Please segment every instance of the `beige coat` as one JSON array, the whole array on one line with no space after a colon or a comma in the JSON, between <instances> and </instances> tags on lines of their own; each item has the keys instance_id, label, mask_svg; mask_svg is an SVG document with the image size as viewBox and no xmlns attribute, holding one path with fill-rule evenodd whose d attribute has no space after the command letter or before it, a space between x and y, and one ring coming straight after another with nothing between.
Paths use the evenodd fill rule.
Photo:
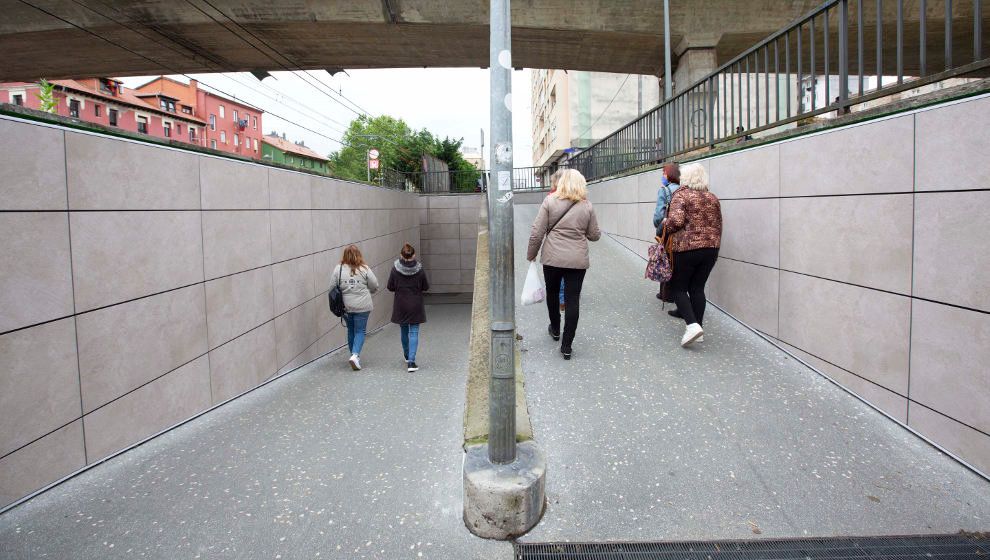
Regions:
<instances>
[{"instance_id":1,"label":"beige coat","mask_svg":"<svg viewBox=\"0 0 990 560\"><path fill-rule=\"evenodd\" d=\"M592 204L586 200L579 202L565 214L566 209L572 205L573 201L566 199L559 199L552 195L544 199L532 227L527 254L527 260L534 261L542 245L541 264L562 268L586 269L590 266L587 240L597 241L601 235ZM556 223L556 225L548 235L547 230Z\"/></svg>"}]
</instances>

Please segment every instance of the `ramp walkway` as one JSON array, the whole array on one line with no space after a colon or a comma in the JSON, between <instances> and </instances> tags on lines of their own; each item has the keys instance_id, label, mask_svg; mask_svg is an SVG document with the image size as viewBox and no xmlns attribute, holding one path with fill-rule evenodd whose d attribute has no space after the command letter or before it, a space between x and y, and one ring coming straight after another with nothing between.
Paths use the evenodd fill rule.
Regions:
<instances>
[{"instance_id":1,"label":"ramp walkway","mask_svg":"<svg viewBox=\"0 0 990 560\"><path fill-rule=\"evenodd\" d=\"M990 483L781 352L712 306L706 314L706 342L682 350L678 344L683 325L661 311L653 283L641 279L644 262L608 235L591 245L592 267L585 281L580 323L572 360L565 363L547 333L545 306L519 307L517 313L528 400L535 436L547 457L547 508L542 522L519 542L692 540L947 533L990 530ZM461 446L470 310L466 303L431 304L421 335L420 371L410 375L403 367L397 326L391 325L370 336L362 356L363 371L351 372L341 351L320 359L245 396L84 473L0 516L0 557L6 559L65 558L513 558L513 544L476 539L462 524ZM516 286L520 289L526 269L524 248L537 205L516 206Z\"/></svg>"}]
</instances>

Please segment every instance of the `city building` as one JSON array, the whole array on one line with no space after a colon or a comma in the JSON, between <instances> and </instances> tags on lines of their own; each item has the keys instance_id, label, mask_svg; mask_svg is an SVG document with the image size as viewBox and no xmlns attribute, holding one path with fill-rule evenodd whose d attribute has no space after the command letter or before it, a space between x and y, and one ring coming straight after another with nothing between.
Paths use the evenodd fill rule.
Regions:
<instances>
[{"instance_id":1,"label":"city building","mask_svg":"<svg viewBox=\"0 0 990 560\"><path fill-rule=\"evenodd\" d=\"M187 84L167 77L161 76L136 88L134 93L152 105L190 115L207 122L204 134L204 146L249 157L261 158L260 144L263 136L262 118L263 112L256 108L207 91L198 87L198 81L192 80Z\"/></svg>"},{"instance_id":2,"label":"city building","mask_svg":"<svg viewBox=\"0 0 990 560\"><path fill-rule=\"evenodd\" d=\"M261 144L261 157L265 160L324 173L329 173L329 159L322 156L305 146L302 141L295 143L287 140L284 132L281 137L275 131L263 137Z\"/></svg>"},{"instance_id":3,"label":"city building","mask_svg":"<svg viewBox=\"0 0 990 560\"><path fill-rule=\"evenodd\" d=\"M478 148L474 147L461 147L461 156L469 163L473 165L477 169L481 170L484 169L484 159Z\"/></svg>"},{"instance_id":4,"label":"city building","mask_svg":"<svg viewBox=\"0 0 990 560\"><path fill-rule=\"evenodd\" d=\"M577 71L535 69L531 71L532 95L532 118L533 162L535 166L551 165L560 161L571 151L588 147L659 104L661 99L659 79L655 76Z\"/></svg>"},{"instance_id":5,"label":"city building","mask_svg":"<svg viewBox=\"0 0 990 560\"><path fill-rule=\"evenodd\" d=\"M53 95L58 101L55 112L60 115L168 139L204 146L204 133L206 121L172 103L149 103L149 99L143 98L134 90L124 87L120 81L109 78L89 78L74 80L53 80L54 87ZM0 84L0 101L35 109L40 109L41 102L37 96L42 90L38 83L15 82Z\"/></svg>"}]
</instances>

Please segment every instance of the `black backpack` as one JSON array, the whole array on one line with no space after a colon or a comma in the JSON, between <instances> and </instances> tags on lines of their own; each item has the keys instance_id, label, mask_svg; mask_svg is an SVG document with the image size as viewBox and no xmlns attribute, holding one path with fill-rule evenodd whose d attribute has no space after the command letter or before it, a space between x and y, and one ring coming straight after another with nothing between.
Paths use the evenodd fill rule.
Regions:
<instances>
[{"instance_id":1,"label":"black backpack","mask_svg":"<svg viewBox=\"0 0 990 560\"><path fill-rule=\"evenodd\" d=\"M337 317L341 317L346 313L343 295L340 289L340 278L343 272L343 268L341 264L337 285L331 288L328 295L330 311Z\"/></svg>"}]
</instances>

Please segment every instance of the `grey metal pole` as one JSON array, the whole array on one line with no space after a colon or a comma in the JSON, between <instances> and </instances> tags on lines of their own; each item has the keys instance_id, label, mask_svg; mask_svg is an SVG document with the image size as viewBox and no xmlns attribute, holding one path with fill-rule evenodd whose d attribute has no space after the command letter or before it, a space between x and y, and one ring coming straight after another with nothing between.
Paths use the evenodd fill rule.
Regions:
<instances>
[{"instance_id":1,"label":"grey metal pole","mask_svg":"<svg viewBox=\"0 0 990 560\"><path fill-rule=\"evenodd\" d=\"M366 166L367 182L370 182L370 149L366 149Z\"/></svg>"},{"instance_id":2,"label":"grey metal pole","mask_svg":"<svg viewBox=\"0 0 990 560\"><path fill-rule=\"evenodd\" d=\"M510 0L490 0L490 98L491 162L492 184L488 189L489 219L491 350L489 388L489 461L498 464L512 463L516 456L515 396L514 305L512 170L513 165L511 113L511 33Z\"/></svg>"},{"instance_id":3,"label":"grey metal pole","mask_svg":"<svg viewBox=\"0 0 990 560\"><path fill-rule=\"evenodd\" d=\"M669 14L669 0L664 0L664 30L665 48L664 103L663 116L662 153L665 154L670 151L671 146L669 134L670 128L670 115L669 107L666 103L670 100L672 93L671 80L672 82L671 67L670 19Z\"/></svg>"}]
</instances>

